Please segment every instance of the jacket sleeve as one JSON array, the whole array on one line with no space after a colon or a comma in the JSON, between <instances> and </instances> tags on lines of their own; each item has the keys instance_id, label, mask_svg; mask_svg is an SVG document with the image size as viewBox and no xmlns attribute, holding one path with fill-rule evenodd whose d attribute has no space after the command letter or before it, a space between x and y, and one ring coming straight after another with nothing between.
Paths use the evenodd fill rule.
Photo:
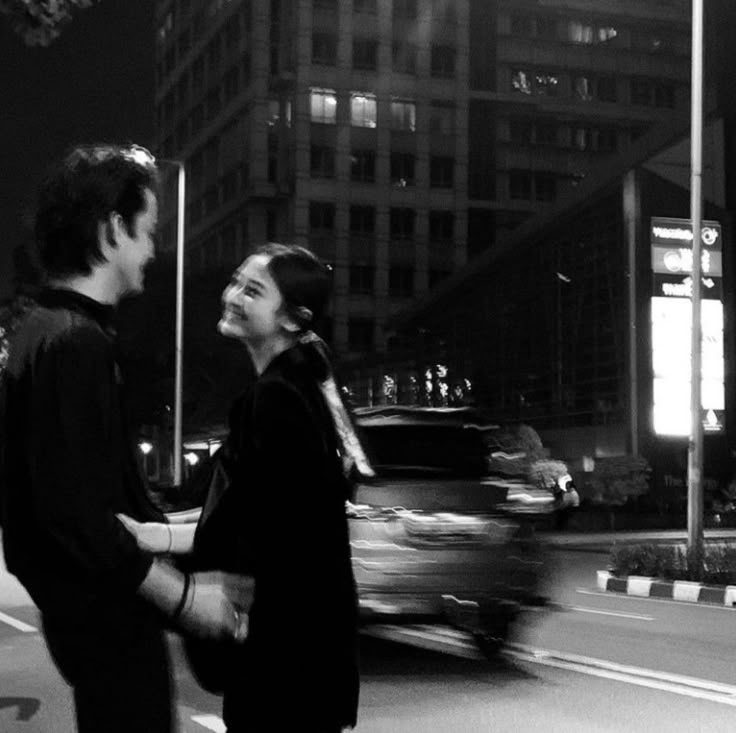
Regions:
<instances>
[{"instance_id":1,"label":"jacket sleeve","mask_svg":"<svg viewBox=\"0 0 736 733\"><path fill-rule=\"evenodd\" d=\"M83 581L112 589L135 592L150 568L153 557L139 550L135 541L115 516L123 489L123 458L115 439L115 421L121 420L115 365L111 348L104 334L92 328L80 328L51 343L37 358L31 408L30 465L34 507L40 534L46 544Z\"/></svg>"}]
</instances>

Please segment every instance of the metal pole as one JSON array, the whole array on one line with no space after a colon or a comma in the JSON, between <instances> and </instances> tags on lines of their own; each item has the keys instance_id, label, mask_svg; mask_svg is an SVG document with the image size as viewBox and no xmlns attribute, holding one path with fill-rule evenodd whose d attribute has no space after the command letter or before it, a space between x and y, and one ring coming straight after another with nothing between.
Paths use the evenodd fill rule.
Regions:
<instances>
[{"instance_id":1,"label":"metal pole","mask_svg":"<svg viewBox=\"0 0 736 733\"><path fill-rule=\"evenodd\" d=\"M691 101L691 213L693 235L692 246L692 310L691 333L691 430L688 454L688 550L692 551L702 546L703 534L703 502L702 483L703 445L701 383L701 344L702 338L701 301L702 157L703 129L703 0L692 0L692 56Z\"/></svg>"},{"instance_id":2,"label":"metal pole","mask_svg":"<svg viewBox=\"0 0 736 733\"><path fill-rule=\"evenodd\" d=\"M183 351L183 301L184 279L184 225L185 203L185 168L183 162L176 162L178 173L177 243L176 272L176 316L175 357L175 399L174 422L174 485L180 488L182 481L182 423Z\"/></svg>"}]
</instances>

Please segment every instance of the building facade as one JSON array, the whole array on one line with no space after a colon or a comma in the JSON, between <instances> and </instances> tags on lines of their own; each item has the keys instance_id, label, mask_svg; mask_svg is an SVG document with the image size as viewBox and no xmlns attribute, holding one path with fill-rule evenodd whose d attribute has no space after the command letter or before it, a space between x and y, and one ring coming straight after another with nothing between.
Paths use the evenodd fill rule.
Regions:
<instances>
[{"instance_id":1,"label":"building facade","mask_svg":"<svg viewBox=\"0 0 736 733\"><path fill-rule=\"evenodd\" d=\"M549 208L601 162L616 157L653 124L676 117L687 118L689 97L689 2L654 0L308 0L157 0L157 139L159 156L186 164L186 273L203 275L232 269L252 247L267 240L293 241L308 246L333 265L335 299L326 334L342 357L392 350L385 326L393 315L421 297L528 218ZM172 248L177 235L174 200L163 208L163 240Z\"/></svg>"}]
</instances>

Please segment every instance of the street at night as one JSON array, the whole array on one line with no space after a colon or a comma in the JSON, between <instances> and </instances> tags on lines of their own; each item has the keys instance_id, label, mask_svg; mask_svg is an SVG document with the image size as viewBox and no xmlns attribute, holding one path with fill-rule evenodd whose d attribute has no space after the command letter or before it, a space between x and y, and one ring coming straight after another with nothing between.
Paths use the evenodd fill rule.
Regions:
<instances>
[{"instance_id":1,"label":"street at night","mask_svg":"<svg viewBox=\"0 0 736 733\"><path fill-rule=\"evenodd\" d=\"M557 548L551 552L556 569L549 580L554 602L552 608L528 610L515 638L497 661L483 660L465 636L446 628L378 629L377 633L392 639L363 635L361 645L363 683L357 732L363 733L464 733L556 731L587 732L730 731L736 700L733 660L736 650L736 609L617 595L596 591L595 572L605 566L607 554L602 550ZM51 664L37 628L37 613L7 572L2 579L0 630L0 729L5 733L70 733L74 730L70 694ZM171 641L179 696L178 709L182 733L223 730L219 698L202 691L192 678L175 637ZM318 660L291 660L302 675L314 674Z\"/></svg>"}]
</instances>

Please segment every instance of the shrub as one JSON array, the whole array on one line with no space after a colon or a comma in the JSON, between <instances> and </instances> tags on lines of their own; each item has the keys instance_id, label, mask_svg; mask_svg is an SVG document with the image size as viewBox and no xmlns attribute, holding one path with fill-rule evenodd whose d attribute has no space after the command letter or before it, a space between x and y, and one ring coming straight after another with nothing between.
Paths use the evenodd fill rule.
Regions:
<instances>
[{"instance_id":1,"label":"shrub","mask_svg":"<svg viewBox=\"0 0 736 733\"><path fill-rule=\"evenodd\" d=\"M644 458L633 456L618 456L614 457L596 459L595 469L587 478L585 484L585 492L590 498L593 503L608 505L622 505L631 497L637 497L649 491L649 475L652 469Z\"/></svg>"},{"instance_id":2,"label":"shrub","mask_svg":"<svg viewBox=\"0 0 736 733\"><path fill-rule=\"evenodd\" d=\"M659 578L670 581L679 580L697 581L708 584L725 585L736 584L736 547L720 543L708 543L690 553L684 545L660 545L650 544L614 546L609 559L609 569L615 576L639 575Z\"/></svg>"}]
</instances>

